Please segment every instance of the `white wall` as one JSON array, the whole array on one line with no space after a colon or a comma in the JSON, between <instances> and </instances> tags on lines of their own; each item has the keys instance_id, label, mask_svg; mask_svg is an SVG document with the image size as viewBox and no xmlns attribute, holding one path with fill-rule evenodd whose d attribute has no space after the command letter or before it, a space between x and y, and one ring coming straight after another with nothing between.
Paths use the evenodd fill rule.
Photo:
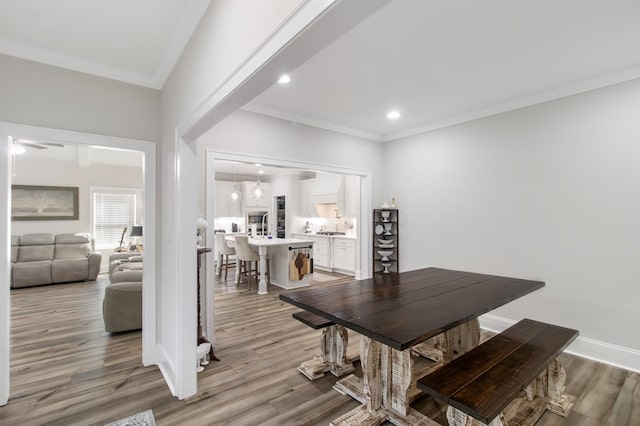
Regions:
<instances>
[{"instance_id":1,"label":"white wall","mask_svg":"<svg viewBox=\"0 0 640 426\"><path fill-rule=\"evenodd\" d=\"M216 93L233 74L246 61L297 6L300 0L286 0L275 2L265 2L258 0L214 0L203 16L197 28L162 90L162 141L159 158L160 171L158 185L162 189L159 206L161 231L159 235L160 260L159 305L158 343L161 357L159 365L174 394L181 398L194 394L197 388L195 368L190 351L195 354L196 329L195 324L195 311L182 307L191 306L196 294L195 289L180 283L186 281L195 283L195 230L197 178L195 162L191 171L187 164L196 160L179 152L181 134L179 129L212 94ZM176 230L176 223L184 223L189 229L185 232ZM190 250L182 250L182 238L186 247L192 246L194 256L186 257ZM182 209L193 212L193 217L181 218ZM189 233L193 234L193 244L190 237L186 237Z\"/></svg>"},{"instance_id":2,"label":"white wall","mask_svg":"<svg viewBox=\"0 0 640 426\"><path fill-rule=\"evenodd\" d=\"M198 139L197 151L198 161L198 181L204 183L205 175L205 150L210 149L231 153L247 154L261 158L269 165L269 159L282 160L369 171L373 173L374 205L382 202L383 194L381 189L383 185L382 171L383 163L383 144L360 138L296 123L251 112L239 110L212 128ZM205 184L198 187L198 204L200 211L204 211Z\"/></svg>"},{"instance_id":3,"label":"white wall","mask_svg":"<svg viewBox=\"0 0 640 426\"><path fill-rule=\"evenodd\" d=\"M397 199L400 212L401 270L433 266L527 278L545 281L546 287L498 310L496 314L509 320L528 317L579 329L582 337L640 352L640 336L633 327L640 322L640 269L637 262L640 249L640 79L387 143L384 152L389 167L385 180L386 191ZM639 352L635 352L635 365L629 366L640 370Z\"/></svg>"},{"instance_id":4,"label":"white wall","mask_svg":"<svg viewBox=\"0 0 640 426\"><path fill-rule=\"evenodd\" d=\"M24 154L16 157L16 176L13 176L13 184L24 185L69 186L79 188L79 220L37 221L12 221L12 227L11 231L13 235L22 235L28 233L46 232L53 233L75 233L82 232L91 233L90 224L90 196L89 192L91 186L136 188L142 193L143 179L142 162L139 167L126 167L114 165L94 164L87 167L80 167L77 162L59 160L41 157L35 157Z\"/></svg>"},{"instance_id":5,"label":"white wall","mask_svg":"<svg viewBox=\"0 0 640 426\"><path fill-rule=\"evenodd\" d=\"M16 58L0 55L0 121L127 138L154 141L158 141L160 128L160 91L145 88Z\"/></svg>"}]
</instances>

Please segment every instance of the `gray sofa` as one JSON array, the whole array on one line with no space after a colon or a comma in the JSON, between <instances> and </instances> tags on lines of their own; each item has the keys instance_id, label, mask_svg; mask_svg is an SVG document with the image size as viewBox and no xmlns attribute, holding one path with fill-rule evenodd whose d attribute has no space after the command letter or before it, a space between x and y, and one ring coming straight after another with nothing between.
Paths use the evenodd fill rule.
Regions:
<instances>
[{"instance_id":1,"label":"gray sofa","mask_svg":"<svg viewBox=\"0 0 640 426\"><path fill-rule=\"evenodd\" d=\"M101 253L91 251L91 241L88 234L72 234L68 233L55 235L50 233L35 233L18 236L12 236L11 259L11 288L18 288L59 283L96 280L100 269Z\"/></svg>"}]
</instances>

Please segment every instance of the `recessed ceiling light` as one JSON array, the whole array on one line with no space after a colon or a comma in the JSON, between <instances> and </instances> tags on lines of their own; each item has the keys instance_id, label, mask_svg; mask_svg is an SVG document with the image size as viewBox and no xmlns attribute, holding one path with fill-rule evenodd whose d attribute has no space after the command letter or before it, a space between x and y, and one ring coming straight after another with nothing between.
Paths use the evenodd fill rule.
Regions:
<instances>
[{"instance_id":1,"label":"recessed ceiling light","mask_svg":"<svg viewBox=\"0 0 640 426\"><path fill-rule=\"evenodd\" d=\"M401 115L399 111L395 110L392 110L387 113L387 118L394 120L400 118Z\"/></svg>"},{"instance_id":2,"label":"recessed ceiling light","mask_svg":"<svg viewBox=\"0 0 640 426\"><path fill-rule=\"evenodd\" d=\"M258 174L259 173L260 174L264 174L265 173L264 170L259 170Z\"/></svg>"},{"instance_id":3,"label":"recessed ceiling light","mask_svg":"<svg viewBox=\"0 0 640 426\"><path fill-rule=\"evenodd\" d=\"M262 167L262 164L258 163L253 164L257 167Z\"/></svg>"},{"instance_id":4,"label":"recessed ceiling light","mask_svg":"<svg viewBox=\"0 0 640 426\"><path fill-rule=\"evenodd\" d=\"M286 75L283 75L279 78L278 83L282 84L286 84L290 82L291 80L289 76L289 75L284 74Z\"/></svg>"}]
</instances>

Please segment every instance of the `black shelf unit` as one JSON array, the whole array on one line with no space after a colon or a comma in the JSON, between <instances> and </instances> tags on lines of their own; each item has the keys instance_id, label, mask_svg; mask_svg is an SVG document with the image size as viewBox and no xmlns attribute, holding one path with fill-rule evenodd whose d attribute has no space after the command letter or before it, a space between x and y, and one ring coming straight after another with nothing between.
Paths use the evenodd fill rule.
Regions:
<instances>
[{"instance_id":1,"label":"black shelf unit","mask_svg":"<svg viewBox=\"0 0 640 426\"><path fill-rule=\"evenodd\" d=\"M276 238L286 238L286 197L283 195L276 197Z\"/></svg>"},{"instance_id":2,"label":"black shelf unit","mask_svg":"<svg viewBox=\"0 0 640 426\"><path fill-rule=\"evenodd\" d=\"M373 209L373 258L373 275L387 275L399 272L399 234L398 209L387 208L389 209Z\"/></svg>"}]
</instances>

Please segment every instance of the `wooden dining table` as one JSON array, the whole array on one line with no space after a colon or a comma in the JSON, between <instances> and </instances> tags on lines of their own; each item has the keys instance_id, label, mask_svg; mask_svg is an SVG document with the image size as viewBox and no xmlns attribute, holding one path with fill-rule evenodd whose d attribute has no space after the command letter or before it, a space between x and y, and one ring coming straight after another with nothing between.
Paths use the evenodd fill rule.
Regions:
<instances>
[{"instance_id":1,"label":"wooden dining table","mask_svg":"<svg viewBox=\"0 0 640 426\"><path fill-rule=\"evenodd\" d=\"M398 425L436 425L437 423L410 407L410 402L418 393L411 349L426 343L431 338L437 339L440 356L439 362L445 363L478 345L480 335L478 317L483 314L543 287L545 282L437 268L426 268L407 272L388 274L377 274L373 278L332 286L311 288L280 295L280 299L331 321L338 326L352 330L361 335L360 355L363 377L349 376L336 384L336 389L357 398L363 405L332 421L331 425L377 425L387 420Z\"/></svg>"}]
</instances>

